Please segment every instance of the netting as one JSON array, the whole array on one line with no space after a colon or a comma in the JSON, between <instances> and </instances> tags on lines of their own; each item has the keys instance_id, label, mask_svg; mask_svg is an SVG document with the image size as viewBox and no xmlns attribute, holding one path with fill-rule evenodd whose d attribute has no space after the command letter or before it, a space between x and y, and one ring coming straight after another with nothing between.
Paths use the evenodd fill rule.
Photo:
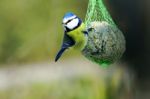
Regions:
<instances>
[{"instance_id":1,"label":"netting","mask_svg":"<svg viewBox=\"0 0 150 99\"><path fill-rule=\"evenodd\" d=\"M87 11L87 12L85 20L86 25L87 25L91 22L96 21L105 21L112 25L116 25L115 24L112 19L103 2L103 0L89 0Z\"/></svg>"},{"instance_id":2,"label":"netting","mask_svg":"<svg viewBox=\"0 0 150 99\"><path fill-rule=\"evenodd\" d=\"M124 37L122 33L119 29L115 24L112 19L105 6L103 3L103 0L89 0L89 2L86 16L85 21L85 25L86 23L87 30L91 28L92 28L92 30L88 32L88 40L87 44L83 50L82 52L84 56L94 62L100 64L98 65L102 66L106 67L115 62L119 60L123 54L125 50L125 41Z\"/></svg>"}]
</instances>

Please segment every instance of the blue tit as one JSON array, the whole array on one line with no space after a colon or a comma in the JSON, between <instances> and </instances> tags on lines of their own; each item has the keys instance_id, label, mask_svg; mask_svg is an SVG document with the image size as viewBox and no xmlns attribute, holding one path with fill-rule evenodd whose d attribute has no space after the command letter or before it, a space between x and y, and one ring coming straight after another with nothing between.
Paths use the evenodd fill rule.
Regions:
<instances>
[{"instance_id":1,"label":"blue tit","mask_svg":"<svg viewBox=\"0 0 150 99\"><path fill-rule=\"evenodd\" d=\"M87 43L88 37L88 30L86 30L86 26L85 25L79 17L74 14L70 12L69 12L64 15L62 24L64 28L64 35L63 42L61 48L57 54L55 59L55 63L58 60L65 51L67 49L71 47L80 51L82 51L83 50Z\"/></svg>"}]
</instances>

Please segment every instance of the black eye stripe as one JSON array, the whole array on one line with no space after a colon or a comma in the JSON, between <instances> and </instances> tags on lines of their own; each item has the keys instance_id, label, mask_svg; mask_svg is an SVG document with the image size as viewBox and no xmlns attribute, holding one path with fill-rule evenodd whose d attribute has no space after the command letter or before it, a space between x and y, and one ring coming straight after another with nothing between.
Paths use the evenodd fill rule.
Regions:
<instances>
[{"instance_id":1,"label":"black eye stripe","mask_svg":"<svg viewBox=\"0 0 150 99\"><path fill-rule=\"evenodd\" d=\"M72 21L72 20L78 18L76 17L74 18L69 20L64 24L67 24Z\"/></svg>"},{"instance_id":2,"label":"black eye stripe","mask_svg":"<svg viewBox=\"0 0 150 99\"><path fill-rule=\"evenodd\" d=\"M66 24L67 24L72 20L74 19L71 19L67 21Z\"/></svg>"}]
</instances>

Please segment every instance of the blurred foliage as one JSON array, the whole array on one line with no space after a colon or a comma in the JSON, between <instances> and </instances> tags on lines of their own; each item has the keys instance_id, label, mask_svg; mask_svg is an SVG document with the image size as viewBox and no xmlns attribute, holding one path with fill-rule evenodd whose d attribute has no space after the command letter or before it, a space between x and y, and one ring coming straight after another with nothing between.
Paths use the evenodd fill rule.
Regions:
<instances>
[{"instance_id":1,"label":"blurred foliage","mask_svg":"<svg viewBox=\"0 0 150 99\"><path fill-rule=\"evenodd\" d=\"M60 1L54 0L12 0L14 1L6 0L0 0L0 63L12 63L19 62L36 61L47 60L50 58L54 58L54 55L57 51L60 46L61 41L63 33L63 29L61 25L62 21L62 18L65 13L69 11L76 13L77 15L83 19L85 15L87 6L87 1L89 0L58 0Z\"/></svg>"},{"instance_id":2,"label":"blurred foliage","mask_svg":"<svg viewBox=\"0 0 150 99\"><path fill-rule=\"evenodd\" d=\"M4 90L0 90L0 95L1 99L130 99L128 95L127 94L127 90L121 88L125 88L121 85L124 84L120 81L121 79L122 78L117 79L113 79L109 81L103 78L100 79L102 80L93 77L87 76L89 77L75 77L70 79L66 79L49 83L33 83L29 85L21 86L15 86ZM118 82L117 85L114 85L113 82L115 80ZM108 82L105 82L106 81Z\"/></svg>"}]
</instances>

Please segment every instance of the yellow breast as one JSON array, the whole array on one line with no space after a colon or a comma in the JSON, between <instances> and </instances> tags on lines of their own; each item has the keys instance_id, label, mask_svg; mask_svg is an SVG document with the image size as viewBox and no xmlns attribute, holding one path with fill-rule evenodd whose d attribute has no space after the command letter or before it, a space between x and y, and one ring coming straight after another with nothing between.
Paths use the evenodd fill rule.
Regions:
<instances>
[{"instance_id":1,"label":"yellow breast","mask_svg":"<svg viewBox=\"0 0 150 99\"><path fill-rule=\"evenodd\" d=\"M84 50L82 49L86 46L87 40L87 35L86 35L81 31L85 31L85 25L83 22L79 27L74 30L67 33L69 36L73 38L74 41L75 39L75 45L72 47L78 50Z\"/></svg>"}]
</instances>

